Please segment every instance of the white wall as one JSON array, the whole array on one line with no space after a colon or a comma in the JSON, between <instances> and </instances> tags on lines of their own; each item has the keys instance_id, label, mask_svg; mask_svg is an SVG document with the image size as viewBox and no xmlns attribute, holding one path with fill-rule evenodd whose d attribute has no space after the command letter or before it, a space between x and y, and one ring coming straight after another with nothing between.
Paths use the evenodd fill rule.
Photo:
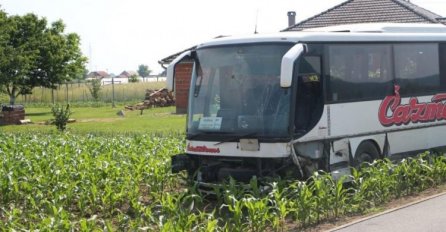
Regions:
<instances>
[{"instance_id":1,"label":"white wall","mask_svg":"<svg viewBox=\"0 0 446 232\"><path fill-rule=\"evenodd\" d=\"M139 81L140 82L155 82L166 81L166 77L150 78L141 78L140 76ZM114 83L117 84L124 84L128 83L128 78L114 78ZM112 78L104 78L100 80L102 85L107 85L112 84Z\"/></svg>"}]
</instances>

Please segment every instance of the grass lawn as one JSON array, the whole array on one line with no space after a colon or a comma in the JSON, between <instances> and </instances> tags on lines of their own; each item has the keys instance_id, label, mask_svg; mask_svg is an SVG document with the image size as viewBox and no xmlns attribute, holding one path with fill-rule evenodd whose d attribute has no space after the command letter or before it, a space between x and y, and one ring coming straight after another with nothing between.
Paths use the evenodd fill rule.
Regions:
<instances>
[{"instance_id":1,"label":"grass lawn","mask_svg":"<svg viewBox=\"0 0 446 232\"><path fill-rule=\"evenodd\" d=\"M124 107L122 105L115 108L109 106L97 107L76 107L71 109L73 113L71 118L76 119L76 123L69 123L67 127L69 132L78 133L103 133L107 134L122 133L151 133L164 132L183 133L185 129L186 115L174 115L175 107L156 108L144 110L143 114L139 111L125 111L125 117L119 117L116 113ZM34 124L24 125L20 125L0 126L0 130L7 132L27 132L32 131L47 132L56 131L55 125L45 125L44 122L53 118L50 107L25 107L26 115L26 119L30 119Z\"/></svg>"}]
</instances>

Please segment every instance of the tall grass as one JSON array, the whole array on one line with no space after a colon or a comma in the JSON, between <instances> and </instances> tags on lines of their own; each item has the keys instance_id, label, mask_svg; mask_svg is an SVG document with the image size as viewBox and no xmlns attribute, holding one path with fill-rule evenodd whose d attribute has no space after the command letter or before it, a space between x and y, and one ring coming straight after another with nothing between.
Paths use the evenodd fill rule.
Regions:
<instances>
[{"instance_id":1,"label":"tall grass","mask_svg":"<svg viewBox=\"0 0 446 232\"><path fill-rule=\"evenodd\" d=\"M140 101L144 100L146 89L159 89L165 86L165 82L137 82L139 83L114 84L115 102L119 102ZM72 102L94 102L94 100L90 93L88 86L88 83L70 83L61 85L56 89L54 91L54 99L56 103ZM52 89L38 87L34 88L31 95L22 95L17 98L16 103L19 104L45 104L52 103ZM112 85L106 85L101 88L99 95L99 101L105 103L111 103L113 94ZM9 103L9 99L5 94L0 97L0 103Z\"/></svg>"}]
</instances>

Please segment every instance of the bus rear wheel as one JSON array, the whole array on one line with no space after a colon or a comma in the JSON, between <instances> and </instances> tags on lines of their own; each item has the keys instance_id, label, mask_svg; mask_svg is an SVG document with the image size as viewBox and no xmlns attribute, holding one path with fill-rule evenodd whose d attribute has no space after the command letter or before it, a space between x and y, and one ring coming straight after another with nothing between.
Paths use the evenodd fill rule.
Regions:
<instances>
[{"instance_id":1,"label":"bus rear wheel","mask_svg":"<svg viewBox=\"0 0 446 232\"><path fill-rule=\"evenodd\" d=\"M372 142L366 141L361 143L355 153L354 162L354 167L357 169L361 168L362 165L366 165L370 164L374 161L379 158L379 152L376 146Z\"/></svg>"}]
</instances>

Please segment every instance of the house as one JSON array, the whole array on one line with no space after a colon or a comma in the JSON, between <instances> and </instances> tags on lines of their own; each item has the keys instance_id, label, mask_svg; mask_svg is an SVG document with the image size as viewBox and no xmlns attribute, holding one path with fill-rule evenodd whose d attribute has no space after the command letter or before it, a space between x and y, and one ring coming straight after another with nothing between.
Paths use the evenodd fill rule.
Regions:
<instances>
[{"instance_id":1,"label":"house","mask_svg":"<svg viewBox=\"0 0 446 232\"><path fill-rule=\"evenodd\" d=\"M109 75L107 72L103 71L93 71L91 72L87 75L87 76L86 80L90 80L97 79L99 80L110 76Z\"/></svg>"},{"instance_id":2,"label":"house","mask_svg":"<svg viewBox=\"0 0 446 232\"><path fill-rule=\"evenodd\" d=\"M295 24L281 31L298 31L306 29L339 25L344 24L371 23L377 23L381 22L392 23L416 23L439 24L446 24L446 18L443 17L406 0L348 0L321 13Z\"/></svg>"},{"instance_id":3,"label":"house","mask_svg":"<svg viewBox=\"0 0 446 232\"><path fill-rule=\"evenodd\" d=\"M126 70L124 71L120 74L117 76L120 78L130 78L132 76L137 76L139 77L138 73L135 71L130 71Z\"/></svg>"},{"instance_id":4,"label":"house","mask_svg":"<svg viewBox=\"0 0 446 232\"><path fill-rule=\"evenodd\" d=\"M103 85L114 84L126 84L130 82L129 79L130 77L135 76L139 79L141 79L136 71L128 71L126 70L122 72L118 75L117 76L113 74L114 75L109 75L109 77L108 78L104 78L101 80L101 84Z\"/></svg>"},{"instance_id":5,"label":"house","mask_svg":"<svg viewBox=\"0 0 446 232\"><path fill-rule=\"evenodd\" d=\"M446 24L446 18L443 17L406 0L348 0L344 2L305 20L295 24L295 12L288 12L288 27L282 30L282 32L295 31L300 31L305 29L323 27L346 24L390 22L395 23L417 23ZM176 113L186 113L187 109L190 81L192 69L192 62L189 60L185 60L176 66L175 71L175 84L174 88L176 99ZM186 51L195 49L195 46L167 57L158 62L165 69L177 56Z\"/></svg>"}]
</instances>

